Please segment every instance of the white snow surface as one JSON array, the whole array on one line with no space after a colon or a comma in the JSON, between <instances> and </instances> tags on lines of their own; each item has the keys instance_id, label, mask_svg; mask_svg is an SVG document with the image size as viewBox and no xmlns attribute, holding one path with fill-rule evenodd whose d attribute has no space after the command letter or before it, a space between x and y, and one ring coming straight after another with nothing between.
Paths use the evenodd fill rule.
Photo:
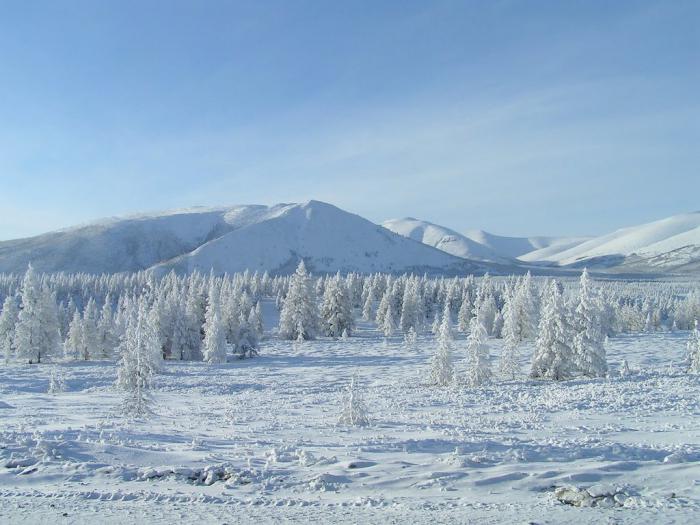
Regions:
<instances>
[{"instance_id":1,"label":"white snow surface","mask_svg":"<svg viewBox=\"0 0 700 525\"><path fill-rule=\"evenodd\" d=\"M6 403L0 415L0 523L251 523L624 523L694 523L700 508L700 382L680 370L687 332L627 335L612 339L607 350L612 373L608 379L581 379L557 383L526 380L531 347L522 352L522 378L473 389L462 386L439 388L426 385L428 362L437 344L431 336L420 335L416 351L404 349L398 336L385 342L373 326L363 324L349 341L323 339L298 345L267 335L259 357L214 366L203 363L168 362L156 379L154 415L148 420L125 421L118 413L120 394L113 389L117 366L112 362L60 363L69 391L55 395L46 394L51 366L9 365L0 368L0 398ZM614 508L577 508L556 501L553 488L569 485L602 494L610 487L625 492L624 503ZM344 389L355 370L372 424L362 428L336 426ZM465 340L459 336L454 351L458 373L465 372ZM633 374L621 378L617 372L622 359L628 360ZM275 308L265 303L266 318L272 327ZM501 342L491 341L495 361Z\"/></svg>"}]
</instances>

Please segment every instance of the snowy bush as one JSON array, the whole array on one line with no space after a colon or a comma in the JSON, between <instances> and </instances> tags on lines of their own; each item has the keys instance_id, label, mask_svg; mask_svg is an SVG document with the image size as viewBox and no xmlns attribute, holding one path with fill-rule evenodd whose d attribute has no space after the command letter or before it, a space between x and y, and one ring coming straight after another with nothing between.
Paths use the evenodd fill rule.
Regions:
<instances>
[{"instance_id":1,"label":"snowy bush","mask_svg":"<svg viewBox=\"0 0 700 525\"><path fill-rule=\"evenodd\" d=\"M355 426L365 426L369 425L369 420L368 413L357 384L356 374L353 374L349 385L344 395L341 413L338 420L338 425Z\"/></svg>"}]
</instances>

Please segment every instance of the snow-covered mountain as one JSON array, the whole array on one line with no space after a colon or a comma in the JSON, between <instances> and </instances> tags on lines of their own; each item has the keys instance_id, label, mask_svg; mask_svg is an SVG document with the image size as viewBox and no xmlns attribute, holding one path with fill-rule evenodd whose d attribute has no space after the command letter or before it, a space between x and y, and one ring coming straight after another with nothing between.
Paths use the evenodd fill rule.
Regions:
<instances>
[{"instance_id":1,"label":"snow-covered mountain","mask_svg":"<svg viewBox=\"0 0 700 525\"><path fill-rule=\"evenodd\" d=\"M528 261L536 261L540 258L529 259L524 258L531 253L548 250L544 253L555 253L575 246L589 239L585 237L511 237L495 235L481 230L469 230L462 234L448 228L425 221L412 218L385 220L383 226L399 234L424 243L456 256L471 259L511 264L518 263L514 260L518 258Z\"/></svg>"},{"instance_id":2,"label":"snow-covered mountain","mask_svg":"<svg viewBox=\"0 0 700 525\"><path fill-rule=\"evenodd\" d=\"M463 260L398 235L359 216L344 211L332 205L317 201L310 201L306 203L273 206L255 222L234 230L204 244L196 249L157 266L161 270L175 269L180 272L213 270L218 273L254 270L287 273L292 271L300 258L304 258L314 272L377 272L429 272L440 271L453 272L465 268Z\"/></svg>"},{"instance_id":3,"label":"snow-covered mountain","mask_svg":"<svg viewBox=\"0 0 700 525\"><path fill-rule=\"evenodd\" d=\"M656 270L687 270L697 267L700 253L700 211L675 216L641 225L621 229L609 234L594 238L566 250L551 254L540 254L534 253L527 255L530 261L538 260L565 266L615 267Z\"/></svg>"},{"instance_id":4,"label":"snow-covered mountain","mask_svg":"<svg viewBox=\"0 0 700 525\"><path fill-rule=\"evenodd\" d=\"M194 208L108 219L24 239L0 242L0 272L23 272L30 261L40 271L57 272L111 273L152 269L160 273L171 270L231 273L248 269L276 273L290 273L302 257L314 272L401 272L459 274L491 272L497 274L531 270L537 273L555 273L587 266L598 271L642 273L700 273L700 212L679 215L594 238L529 237L504 237L477 230L460 233L445 227L412 218L387 221L381 226L324 202L310 201L302 204L248 205L214 208Z\"/></svg>"},{"instance_id":5,"label":"snow-covered mountain","mask_svg":"<svg viewBox=\"0 0 700 525\"><path fill-rule=\"evenodd\" d=\"M286 273L293 270L300 258L304 258L311 269L317 272L353 271L362 272L480 272L488 269L396 234L362 218L331 205L316 201L300 204L257 205L220 208L195 208L105 220L24 239L0 242L0 272L22 272L30 261L39 271L54 271L101 273L143 270L152 268L161 272L173 269L182 272L197 270L207 272L212 269L217 273L253 270Z\"/></svg>"},{"instance_id":6,"label":"snow-covered mountain","mask_svg":"<svg viewBox=\"0 0 700 525\"><path fill-rule=\"evenodd\" d=\"M382 223L384 227L402 236L413 239L458 257L486 261L514 263L511 257L500 253L486 244L479 242L448 228L425 221L412 218L386 220Z\"/></svg>"}]
</instances>

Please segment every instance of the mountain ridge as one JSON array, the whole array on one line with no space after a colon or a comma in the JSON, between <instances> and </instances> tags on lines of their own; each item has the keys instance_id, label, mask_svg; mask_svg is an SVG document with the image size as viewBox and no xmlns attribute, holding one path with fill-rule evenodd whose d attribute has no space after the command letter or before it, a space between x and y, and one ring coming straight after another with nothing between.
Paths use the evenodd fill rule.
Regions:
<instances>
[{"instance_id":1,"label":"mountain ridge","mask_svg":"<svg viewBox=\"0 0 700 525\"><path fill-rule=\"evenodd\" d=\"M31 237L0 242L0 272L21 273L31 261L38 271L59 272L112 273L149 270L160 273L172 270L229 273L246 270L289 274L300 259L304 259L312 270L319 273L354 272L426 273L452 275L490 272L495 274L532 272L539 274L566 274L586 266L595 271L617 274L627 273L636 275L674 273L684 274L700 272L700 212L692 212L621 229L596 237L506 237L479 230L461 232L412 217L388 220L379 225L325 202L310 200L303 203L283 203L268 205L199 206L105 218Z\"/></svg>"}]
</instances>

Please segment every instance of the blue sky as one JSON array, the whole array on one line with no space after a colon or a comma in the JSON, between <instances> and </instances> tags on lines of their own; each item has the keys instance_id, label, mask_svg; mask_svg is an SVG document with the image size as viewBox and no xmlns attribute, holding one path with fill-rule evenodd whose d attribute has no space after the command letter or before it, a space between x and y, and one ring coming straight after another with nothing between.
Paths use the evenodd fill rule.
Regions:
<instances>
[{"instance_id":1,"label":"blue sky","mask_svg":"<svg viewBox=\"0 0 700 525\"><path fill-rule=\"evenodd\" d=\"M105 216L186 206L326 200L375 221L411 215L458 229L480 228L501 234L592 234L700 208L700 2L521 1L396 1L310 2L299 0L253 2L215 1L20 1L3 2L0 8L0 239L29 235Z\"/></svg>"}]
</instances>

